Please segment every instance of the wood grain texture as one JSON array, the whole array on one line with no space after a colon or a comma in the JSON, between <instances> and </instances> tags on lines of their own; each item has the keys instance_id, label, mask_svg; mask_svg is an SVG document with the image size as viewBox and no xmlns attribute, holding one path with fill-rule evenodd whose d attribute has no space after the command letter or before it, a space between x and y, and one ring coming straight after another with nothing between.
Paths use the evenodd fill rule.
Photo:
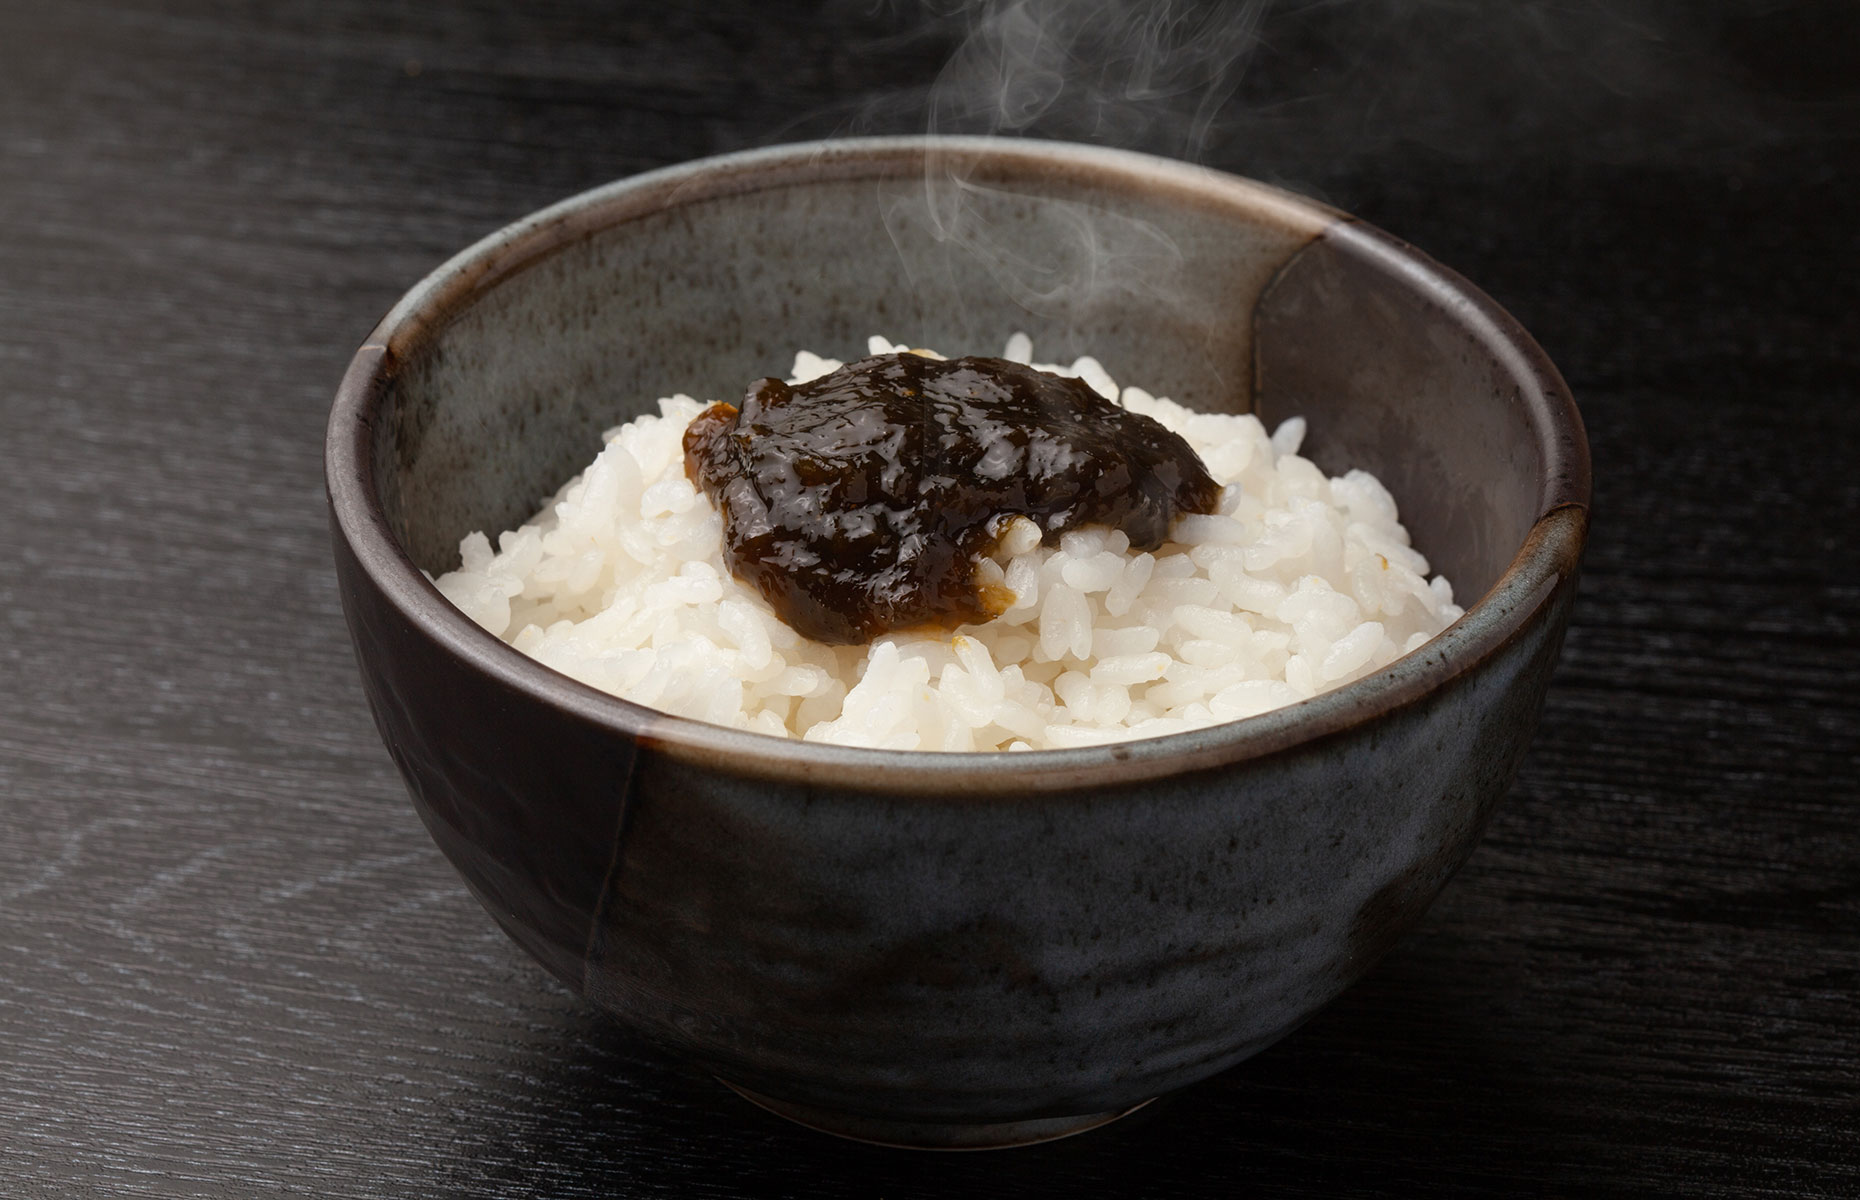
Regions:
<instances>
[{"instance_id":1,"label":"wood grain texture","mask_svg":"<svg viewBox=\"0 0 1860 1200\"><path fill-rule=\"evenodd\" d=\"M795 136L914 126L958 28L863 4L658 6L595 4L0 0L0 615L0 1192L24 1196L1106 1196L1595 1194L1718 1196L1860 1195L1860 573L1854 566L1860 436L1860 97L1850 72L1855 24L1839 4L1722 4L1680 22L1657 3L1571 6L1560 16L1467 29L1420 5L1279 6L1269 41L1207 146L1211 161L1320 194L1411 240L1487 288L1535 331L1575 387L1595 448L1595 524L1580 605L1534 750L1482 847L1413 937L1362 984L1279 1047L1124 1124L1066 1143L990 1156L910 1156L792 1129L634 1042L551 982L492 927L420 828L364 710L330 575L319 460L327 400L354 345L403 288L459 246L561 195L654 165ZM1394 36L1434 38L1381 67L1366 51Z\"/></svg>"}]
</instances>

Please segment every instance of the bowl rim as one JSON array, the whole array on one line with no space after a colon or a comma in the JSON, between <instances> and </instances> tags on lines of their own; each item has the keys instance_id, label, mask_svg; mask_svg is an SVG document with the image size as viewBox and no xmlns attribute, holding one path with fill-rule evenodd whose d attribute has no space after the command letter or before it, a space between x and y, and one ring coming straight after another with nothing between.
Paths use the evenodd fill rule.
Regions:
<instances>
[{"instance_id":1,"label":"bowl rim","mask_svg":"<svg viewBox=\"0 0 1860 1200\"><path fill-rule=\"evenodd\" d=\"M1519 323L1470 283L1403 243L1323 205L1217 170L1128 151L1032 139L902 136L793 143L702 159L618 180L564 199L496 231L453 256L408 290L356 351L333 400L325 441L325 478L332 529L378 592L405 622L474 670L571 718L633 740L642 747L746 778L898 794L980 798L1060 791L1179 775L1311 746L1399 709L1424 702L1522 635L1555 594L1573 585L1588 527L1589 458L1582 420L1559 373ZM397 543L375 490L372 431L376 406L399 366L477 297L590 233L679 204L818 181L894 174L935 154L962 155L969 163L1169 192L1178 202L1246 210L1297 232L1350 239L1452 305L1454 314L1538 387L1532 405L1546 464L1542 511L1498 582L1430 642L1364 678L1260 715L1177 734L1084 747L1012 752L949 752L846 747L779 738L667 714L606 693L546 667L482 628L447 600Z\"/></svg>"}]
</instances>

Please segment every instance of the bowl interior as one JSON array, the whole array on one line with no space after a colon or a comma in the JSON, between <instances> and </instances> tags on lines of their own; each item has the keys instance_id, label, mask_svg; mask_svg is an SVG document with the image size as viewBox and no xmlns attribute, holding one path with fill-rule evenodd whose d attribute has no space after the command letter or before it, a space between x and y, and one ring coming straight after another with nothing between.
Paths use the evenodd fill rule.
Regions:
<instances>
[{"instance_id":1,"label":"bowl interior","mask_svg":"<svg viewBox=\"0 0 1860 1200\"><path fill-rule=\"evenodd\" d=\"M578 198L480 243L429 280L382 325L393 364L375 431L375 477L390 528L416 565L434 574L455 568L460 537L515 527L596 453L602 430L651 410L664 394L736 401L751 380L786 373L796 349L857 358L872 332L953 353L998 353L1012 331L1027 330L1043 362L1095 354L1117 378L1208 411L1258 411L1269 425L1301 412L1311 420L1306 452L1332 474L1356 465L1388 484L1420 546L1468 606L1506 571L1537 517L1554 504L1555 436L1542 409L1540 369L1508 341L1516 327L1449 273L1326 210L1243 181L1157 160L1072 147L1003 143L962 155L926 152L921 143L847 144L839 150L742 156L632 180Z\"/></svg>"}]
</instances>

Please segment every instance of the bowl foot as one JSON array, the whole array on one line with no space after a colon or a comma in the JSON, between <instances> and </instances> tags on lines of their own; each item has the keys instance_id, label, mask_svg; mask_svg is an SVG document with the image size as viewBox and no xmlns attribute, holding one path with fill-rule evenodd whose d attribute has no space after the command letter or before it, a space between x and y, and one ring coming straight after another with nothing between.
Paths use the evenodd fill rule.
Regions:
<instances>
[{"instance_id":1,"label":"bowl foot","mask_svg":"<svg viewBox=\"0 0 1860 1200\"><path fill-rule=\"evenodd\" d=\"M816 1130L857 1141L898 1148L933 1150L979 1150L1018 1147L1069 1137L1125 1117L1152 1103L1150 1098L1124 1109L1074 1116L991 1123L951 1123L896 1121L844 1113L774 1099L722 1079L718 1080L750 1102L774 1114Z\"/></svg>"}]
</instances>

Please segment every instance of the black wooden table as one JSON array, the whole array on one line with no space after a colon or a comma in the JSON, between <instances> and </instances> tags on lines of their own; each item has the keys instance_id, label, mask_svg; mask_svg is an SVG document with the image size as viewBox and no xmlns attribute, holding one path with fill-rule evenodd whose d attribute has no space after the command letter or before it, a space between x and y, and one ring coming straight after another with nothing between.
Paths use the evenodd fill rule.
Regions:
<instances>
[{"instance_id":1,"label":"black wooden table","mask_svg":"<svg viewBox=\"0 0 1860 1200\"><path fill-rule=\"evenodd\" d=\"M327 400L352 349L398 293L456 248L544 203L632 171L774 140L987 120L929 89L971 15L851 1L810 6L316 0L3 0L0 4L0 1140L0 1193L9 1196L1146 1196L1474 1194L1860 1195L1860 544L1860 22L1848 3L1408 5L1385 0L1230 7L1263 39L1203 134L1111 108L1049 111L1030 132L1127 140L1286 184L1360 213L1467 274L1518 314L1565 370L1589 423L1596 479L1594 536L1575 622L1534 749L1484 843L1420 928L1364 982L1278 1047L1119 1126L1029 1151L947 1156L885 1151L788 1127L604 1022L497 933L421 829L365 712L330 573L319 461Z\"/></svg>"}]
</instances>

